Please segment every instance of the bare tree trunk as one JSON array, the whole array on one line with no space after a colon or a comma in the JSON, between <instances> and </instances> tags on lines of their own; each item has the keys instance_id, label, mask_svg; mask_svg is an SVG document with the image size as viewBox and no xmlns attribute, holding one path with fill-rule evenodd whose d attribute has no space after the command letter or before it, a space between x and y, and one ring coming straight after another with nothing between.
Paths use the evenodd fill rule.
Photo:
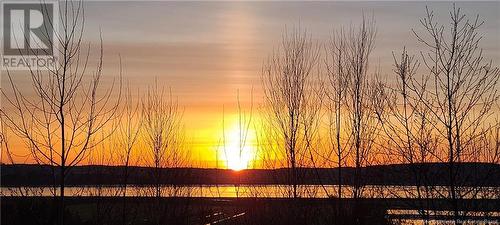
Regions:
<instances>
[{"instance_id":1,"label":"bare tree trunk","mask_svg":"<svg viewBox=\"0 0 500 225\"><path fill-rule=\"evenodd\" d=\"M482 50L478 45L482 38L478 30L484 22L477 17L470 19L454 4L450 14L451 23L449 29L435 22L434 13L426 8L426 16L420 21L425 31L419 34L414 32L419 42L424 44L429 50L421 55L427 70L430 72L430 80L436 87L415 89L419 96L425 96L422 102L430 114L430 121L435 128L435 134L439 137L441 146L446 146L438 155L439 160L448 165L447 197L452 207L452 213L455 223L459 223L460 219L466 212L459 211L458 202L468 191L463 191L465 179L462 174L466 172L457 168L464 162L471 162L484 159L476 159L471 157L476 151L488 149L476 149L472 147L478 142L482 133L487 131L493 127L497 127L498 123L488 128L486 124L491 114L491 109L498 101L499 96L496 90L500 73L497 67L493 67L491 62L483 62ZM419 87L426 87L422 83Z\"/></svg>"},{"instance_id":2,"label":"bare tree trunk","mask_svg":"<svg viewBox=\"0 0 500 225\"><path fill-rule=\"evenodd\" d=\"M373 126L373 120L371 100L369 95L371 91L370 86L371 79L368 76L369 56L374 46L376 31L374 19L367 19L363 15L363 20L358 28L351 28L346 36L347 54L346 62L347 72L347 85L346 104L347 116L350 120L349 127L352 140L350 146L354 152L354 164L355 168L353 182L353 187L352 196L354 200L353 211L355 223L359 223L358 214L358 203L357 199L361 197L362 187L363 187L361 173L362 167L366 166L369 160L373 138L373 134L375 130Z\"/></svg>"},{"instance_id":3,"label":"bare tree trunk","mask_svg":"<svg viewBox=\"0 0 500 225\"><path fill-rule=\"evenodd\" d=\"M71 169L83 160L93 146L101 141L94 139L95 134L113 120L119 103L120 92L116 104L110 101L114 87L114 82L102 95L98 95L99 85L102 74L102 66L103 48L101 40L97 66L93 75L88 78L86 70L90 53L82 51L84 18L83 1L73 2L65 1L60 4L61 9L53 9L61 12L60 20L62 31L55 33L51 45L55 46L54 51L60 53L59 61L42 69L38 68L29 68L34 94L27 93L19 88L9 72L7 72L12 93L8 93L2 89L2 93L7 103L13 110L8 112L1 108L1 113L4 117L7 125L13 130L16 135L25 140L32 156L37 162L51 165L57 167L53 175L55 179L54 190L59 187L58 193L54 193L54 201L58 209L59 224L64 225L65 195L65 179ZM58 31L59 27L52 29L45 29L46 36L50 30Z\"/></svg>"},{"instance_id":4,"label":"bare tree trunk","mask_svg":"<svg viewBox=\"0 0 500 225\"><path fill-rule=\"evenodd\" d=\"M298 170L300 166L304 166L305 158L311 149L310 143L312 137L306 137L306 133L313 134L312 130L314 123L312 123L317 117L319 109L314 106L321 105L318 95L318 84L314 82L313 72L316 67L319 54L319 50L315 44L308 38L307 33L297 29L290 33L285 32L282 39L281 48L275 52L264 66L263 70L262 79L265 97L265 114L269 128L268 131L273 138L273 145L279 146L276 155L283 156L286 161L286 167L290 169L288 177L291 188L289 193L294 199L299 196L298 189L299 177Z\"/></svg>"},{"instance_id":5,"label":"bare tree trunk","mask_svg":"<svg viewBox=\"0 0 500 225\"><path fill-rule=\"evenodd\" d=\"M326 49L326 54L327 58L326 63L327 76L330 84L328 89L325 89L327 93L326 94L329 100L328 108L329 110L329 134L332 146L331 150L336 152L325 151L327 159L334 155L336 155L338 161L336 166L338 171L337 175L338 179L337 194L338 201L337 206L337 216L340 217L340 214L343 207L342 196L342 187L343 183L342 178L342 169L346 155L345 149L341 139L341 133L345 131L342 125L342 121L343 117L342 112L344 110L346 94L348 70L349 68L347 58L347 40L344 29L342 28L333 34L330 40L329 45Z\"/></svg>"},{"instance_id":6,"label":"bare tree trunk","mask_svg":"<svg viewBox=\"0 0 500 225\"><path fill-rule=\"evenodd\" d=\"M133 99L134 97L131 92L130 87L128 87L127 92L124 97L124 108L121 115L120 122L118 126L118 133L117 142L119 157L121 163L123 167L122 180L122 211L122 223L125 225L127 220L127 199L126 199L128 184L129 173L129 169L131 162L132 153L138 140L142 121L138 118L139 114L139 100L135 101L135 103ZM138 98L140 96L135 96Z\"/></svg>"},{"instance_id":7,"label":"bare tree trunk","mask_svg":"<svg viewBox=\"0 0 500 225\"><path fill-rule=\"evenodd\" d=\"M182 156L187 153L182 151L182 115L177 102L169 92L169 98L165 98L163 89L157 87L158 82L155 82L155 86L148 90L148 94L142 104L142 114L145 137L145 141L148 149L148 161L152 164L154 168L152 176L154 180L153 191L152 196L155 196L155 203L152 209L152 215L156 220L156 224L161 224L165 216L169 206L161 201L161 197L165 194L174 197L177 193L178 189L173 184L170 190L168 186L164 191L162 189L164 181L171 183L177 179L171 172L168 177L163 174L165 168L177 168L185 164L186 157ZM175 218L166 218L167 222ZM168 209L173 211L174 213L176 209Z\"/></svg>"},{"instance_id":8,"label":"bare tree trunk","mask_svg":"<svg viewBox=\"0 0 500 225\"><path fill-rule=\"evenodd\" d=\"M227 140L226 137L225 114L224 107L223 107L222 130L222 145L226 161L226 168L230 170L231 163L238 163L232 166L240 167L243 162L247 164L237 169L246 169L249 165L249 159L247 158L249 154L256 154L248 151L247 147L248 145L248 140L250 133L250 125L252 124L253 110L253 90L252 90L250 102L250 107L248 111L243 110L242 106L241 106L239 90L237 92L237 106L238 112L237 131L238 135L237 140ZM239 194L241 179L240 173L237 173L237 183L235 184L236 196L238 199ZM237 151L236 159L232 157L235 157L233 152L230 151ZM237 162L230 162L230 160L237 160ZM234 145L234 141L237 141L236 145ZM228 144L233 146L227 146Z\"/></svg>"},{"instance_id":9,"label":"bare tree trunk","mask_svg":"<svg viewBox=\"0 0 500 225\"><path fill-rule=\"evenodd\" d=\"M416 72L420 64L414 57L408 55L406 49L403 49L400 60L393 53L394 63L394 71L397 76L398 81L396 87L383 87L389 91L385 98L386 104L373 104L378 106L375 111L381 123L385 136L381 137L383 141L387 140L388 145L387 147L389 156L396 158L390 158L389 162L399 162L409 165L410 171L408 171L413 177L416 193L416 198L422 202L429 196L423 194L428 194L424 178L427 174L423 169L423 164L428 162L428 156L433 154L432 147L433 140L432 135L428 135L429 126L426 119L427 111L422 105L422 98L411 91L418 89L415 85L415 79ZM429 222L428 217L428 211L425 205L418 204L414 206L419 210L419 214L423 217L425 225ZM406 198L415 196L415 191L410 188L406 195L398 197Z\"/></svg>"}]
</instances>

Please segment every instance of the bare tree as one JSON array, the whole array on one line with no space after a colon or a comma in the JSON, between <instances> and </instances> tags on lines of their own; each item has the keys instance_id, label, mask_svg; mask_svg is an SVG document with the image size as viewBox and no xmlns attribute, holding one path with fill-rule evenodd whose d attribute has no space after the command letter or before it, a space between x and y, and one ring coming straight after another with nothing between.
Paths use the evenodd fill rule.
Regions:
<instances>
[{"instance_id":1,"label":"bare tree","mask_svg":"<svg viewBox=\"0 0 500 225\"><path fill-rule=\"evenodd\" d=\"M61 5L61 14L59 18L62 30L54 35L55 41L51 43L59 54L59 59L54 65L43 69L30 67L31 85L35 93L29 93L25 90L20 89L9 72L7 72L11 89L9 93L2 88L2 92L6 105L1 111L7 126L13 130L17 136L23 139L31 152L31 156L39 163L56 166L58 179L57 184L59 188L59 224L64 224L64 213L65 179L72 167L84 160L90 148L101 141L94 138L95 134L115 118L119 97L114 101L114 82L101 95L99 90L102 75L103 63L103 48L101 39L100 53L97 59L97 64L92 76L88 76L88 67L90 47L88 51L84 52L83 41L83 27L85 22L83 10L83 2L64 1Z\"/></svg>"},{"instance_id":2,"label":"bare tree","mask_svg":"<svg viewBox=\"0 0 500 225\"><path fill-rule=\"evenodd\" d=\"M427 118L428 112L423 105L423 96L416 95L414 90L425 88L428 84L425 82L421 82L422 86L415 85L417 70L420 64L413 56L409 56L405 48L399 59L393 54L394 62L394 72L397 78L397 84L393 87L382 87L388 91L384 98L387 104L373 104L376 106L375 111L382 125L383 133L379 138L385 145L389 158L389 162L397 162L409 165L409 171L404 170L412 176L413 187L403 193L403 197L399 193L395 193L396 197L411 198L415 198L419 200L427 200L432 197L432 186L428 184L427 175L428 177L427 169L424 163L431 162L436 146L436 142L432 135L432 126L428 123ZM418 204L425 202L426 205L412 205L418 209L426 224L429 222L429 213L428 211L429 201L418 201ZM422 79L427 80L426 75Z\"/></svg>"},{"instance_id":3,"label":"bare tree","mask_svg":"<svg viewBox=\"0 0 500 225\"><path fill-rule=\"evenodd\" d=\"M424 96L423 103L429 113L428 121L434 128L434 133L439 139L439 146L443 146L441 151L436 154L437 160L448 163L448 174L447 197L450 201L453 209L453 214L456 224L463 214L458 208L458 201L471 191L459 187L463 185L465 175L463 170L456 169L458 163L474 161L478 151L488 151L492 149L475 149L477 143L484 134L497 127L498 123L491 125L489 119L493 113L492 108L498 101L497 85L500 73L498 68L493 66L491 61L484 61L483 52L479 45L482 37L478 30L483 24L478 15L472 18L467 17L460 9L454 5L450 13L450 26L439 25L435 20L433 11L426 8L426 16L420 20L424 32L413 31L418 40L427 50L421 54L423 63L430 75L429 80L432 86L416 90L419 96ZM485 163L485 159L479 159Z\"/></svg>"},{"instance_id":4,"label":"bare tree","mask_svg":"<svg viewBox=\"0 0 500 225\"><path fill-rule=\"evenodd\" d=\"M252 89L249 110L247 111L243 109L240 100L240 94L238 89L237 94L237 107L238 111L237 132L237 140L229 140L231 142L235 141L238 143L228 143L228 141L226 138L225 113L223 108L222 135L223 151L225 156L227 169L229 168L230 160L235 160L230 157L233 157L235 153L230 151L236 151L236 157L239 162L236 162L239 164L244 163L248 163L244 167L239 169L246 169L249 165L249 155L253 154L249 148L249 139L250 127L252 123L253 111L253 91ZM235 175L239 178L235 185L236 197L239 197L239 185L241 181L240 173ZM231 146L226 146L229 144Z\"/></svg>"},{"instance_id":5,"label":"bare tree","mask_svg":"<svg viewBox=\"0 0 500 225\"><path fill-rule=\"evenodd\" d=\"M355 223L359 223L358 217L360 213L357 199L361 197L364 180L362 172L362 168L372 163L375 140L379 130L379 124L375 115L375 105L384 105L384 97L383 84L372 76L369 70L369 59L374 46L376 34L375 22L373 18L368 19L363 15L362 22L357 26L353 26L346 30L343 28L333 34L327 49L326 69L329 85L326 92L329 100L327 104L329 115L329 132L331 149L323 153L325 160L336 162L338 169L338 183L337 194L339 199L337 207L339 214L342 208L341 202L342 194L342 167L346 165L353 165L355 170L352 179L352 194L353 202L352 215Z\"/></svg>"},{"instance_id":6,"label":"bare tree","mask_svg":"<svg viewBox=\"0 0 500 225\"><path fill-rule=\"evenodd\" d=\"M147 96L142 103L142 122L144 131L148 162L153 168L154 189L152 193L156 200L153 210L157 225L161 223L162 216L168 213L173 213L175 210L167 210L167 206L160 202L161 197L167 194L170 196L176 196L179 190L173 183L182 177L175 177L171 171L166 177L163 170L166 168L178 168L186 164L186 153L181 150L183 138L182 133L182 113L178 106L177 101L170 92L168 98L165 97L164 89L158 88L156 83L154 88L148 90ZM166 189L162 188L164 183L172 184L170 189Z\"/></svg>"},{"instance_id":7,"label":"bare tree","mask_svg":"<svg viewBox=\"0 0 500 225\"><path fill-rule=\"evenodd\" d=\"M382 102L375 102L382 99L381 83L369 75L369 57L374 47L376 32L374 18L368 19L364 16L360 26L350 27L346 32L343 28L332 36L327 53L327 75L330 82L327 90L329 115L329 125L330 141L333 146L332 150L326 152L327 159L335 155L337 159L337 167L339 167L339 180L342 176L341 166L351 163L346 160L351 159L355 169L353 180L352 198L356 199L360 197L363 184L362 179L361 169L369 164L378 127L378 123L375 119L374 112L374 105ZM342 197L342 184L340 180L337 191L338 197Z\"/></svg>"},{"instance_id":8,"label":"bare tree","mask_svg":"<svg viewBox=\"0 0 500 225\"><path fill-rule=\"evenodd\" d=\"M306 32L299 29L295 29L291 32L285 31L283 35L281 45L273 54L263 68L262 75L262 81L265 97L266 122L271 128L266 130L273 140L271 146L276 147L278 157L283 157L286 163L286 167L290 168L289 181L292 185L292 189L289 195L294 198L298 197L297 189L299 180L297 171L299 167L304 166L305 159L308 155L310 150L308 144L306 131L310 132L311 127L310 118L314 118L319 112L311 109L318 102L314 71L317 65L319 54L319 48L308 36Z\"/></svg>"},{"instance_id":9,"label":"bare tree","mask_svg":"<svg viewBox=\"0 0 500 225\"><path fill-rule=\"evenodd\" d=\"M140 118L140 102L136 99L135 102L129 85L127 92L124 96L124 107L121 112L121 117L119 121L118 128L116 135L116 144L117 158L121 166L123 166L122 182L122 190L121 190L123 199L122 212L122 222L126 224L126 216L127 202L126 198L129 174L129 169L135 148L138 141L142 122Z\"/></svg>"},{"instance_id":10,"label":"bare tree","mask_svg":"<svg viewBox=\"0 0 500 225\"><path fill-rule=\"evenodd\" d=\"M94 224L105 224L110 223L115 219L113 215L116 206L103 198L104 197L119 197L121 194L121 188L117 188L111 187L106 183L106 179L118 174L113 173L114 170L110 168L116 164L117 157L116 144L113 137L115 133L116 126L112 126L111 129L104 129L100 131L97 138L104 140L89 150L89 155L87 158L86 163L90 166L78 168L81 170L85 169L86 175L84 176L97 178L95 182L90 186L86 186L74 187L77 196L89 196L96 197L93 206L93 216L92 220Z\"/></svg>"},{"instance_id":11,"label":"bare tree","mask_svg":"<svg viewBox=\"0 0 500 225\"><path fill-rule=\"evenodd\" d=\"M162 195L160 186L161 178L161 168L172 168L179 167L181 162L179 159L180 155L180 142L181 122L182 114L178 107L177 101L173 99L171 92L168 99L165 99L163 89L159 89L156 85L153 89L148 90L148 93L142 105L142 113L144 130L146 139L145 141L149 150L149 161L155 169L154 177L156 184L155 196L159 197Z\"/></svg>"},{"instance_id":12,"label":"bare tree","mask_svg":"<svg viewBox=\"0 0 500 225\"><path fill-rule=\"evenodd\" d=\"M326 49L326 61L325 61L328 80L328 88L325 89L328 100L326 104L328 111L328 126L329 146L324 154L318 154L321 156L327 161L327 165L331 167L337 167L337 172L336 176L338 177L337 196L338 200L337 209L338 214L342 208L342 187L343 183L342 178L342 167L346 165L345 161L348 155L348 150L345 141L342 136L345 128L342 126L345 122L343 114L345 110L345 105L348 77L351 67L348 66L347 49L347 43L348 41L344 30L343 28L338 31L333 33ZM336 162L332 159L334 155L337 160Z\"/></svg>"}]
</instances>

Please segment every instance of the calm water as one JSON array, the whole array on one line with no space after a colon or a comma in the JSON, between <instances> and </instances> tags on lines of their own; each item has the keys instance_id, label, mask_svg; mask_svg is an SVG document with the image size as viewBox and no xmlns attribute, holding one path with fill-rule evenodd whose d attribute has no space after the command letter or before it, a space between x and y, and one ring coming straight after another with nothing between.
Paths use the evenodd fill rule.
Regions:
<instances>
[{"instance_id":1,"label":"calm water","mask_svg":"<svg viewBox=\"0 0 500 225\"><path fill-rule=\"evenodd\" d=\"M182 197L257 197L279 198L292 196L292 187L288 185L247 185L243 186L225 185L204 185L202 186L161 186L160 191L162 196L169 197L175 196ZM418 198L418 193L416 188L412 186L365 186L362 190L361 197L372 198ZM116 186L74 186L65 188L65 192L67 196L119 196L123 194L124 188ZM318 198L337 197L338 190L338 186L332 185L304 185L298 187L298 193L300 197L309 198ZM52 196L55 190L50 187L21 187L13 188L1 187L1 196ZM500 187L483 187L481 188L459 188L457 192L464 198L500 199ZM154 187L148 186L129 186L126 190L126 196L155 196L155 191ZM437 186L426 190L420 189L420 197L437 198L446 198L448 193L446 188ZM352 194L352 187L346 186L342 188L342 197L349 198Z\"/></svg>"}]
</instances>

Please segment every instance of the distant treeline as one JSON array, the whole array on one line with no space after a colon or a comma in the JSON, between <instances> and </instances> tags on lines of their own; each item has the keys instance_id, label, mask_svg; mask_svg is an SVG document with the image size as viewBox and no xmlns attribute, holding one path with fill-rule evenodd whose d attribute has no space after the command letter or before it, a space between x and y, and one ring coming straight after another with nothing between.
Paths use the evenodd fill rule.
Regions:
<instances>
[{"instance_id":1,"label":"distant treeline","mask_svg":"<svg viewBox=\"0 0 500 225\"><path fill-rule=\"evenodd\" d=\"M239 171L220 169L192 168L179 168L173 169L163 168L161 172L162 176L161 184L190 185L237 184L260 184L264 185L279 184L289 184L287 177L290 173L285 169L266 170L262 169L254 169ZM449 181L448 165L440 163L427 163L410 165L402 164L370 166L362 168L363 183L367 185L414 185L412 174L412 170L426 171L429 186L447 185ZM51 186L59 177L53 177L52 170L57 168L46 165L28 165L1 165L1 187L18 186ZM78 166L72 168L66 182L66 186L79 185L118 185L123 184L122 174L125 168L118 166ZM460 184L468 186L500 186L500 164L473 163L456 164L456 168L461 176L455 179L464 180ZM302 168L298 170L300 178L300 184L338 184L337 168ZM153 173L154 168L142 167L128 167L129 175L127 184L138 185L147 185L155 183ZM346 185L353 185L354 168L342 168L342 183Z\"/></svg>"}]
</instances>

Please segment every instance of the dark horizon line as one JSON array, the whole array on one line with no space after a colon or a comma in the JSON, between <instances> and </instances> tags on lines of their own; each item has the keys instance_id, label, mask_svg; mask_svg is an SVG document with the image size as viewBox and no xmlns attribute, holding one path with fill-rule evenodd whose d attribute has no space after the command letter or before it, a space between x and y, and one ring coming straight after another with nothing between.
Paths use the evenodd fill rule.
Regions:
<instances>
[{"instance_id":1,"label":"dark horizon line","mask_svg":"<svg viewBox=\"0 0 500 225\"><path fill-rule=\"evenodd\" d=\"M235 171L229 169L201 168L162 168L158 171L151 167L128 167L128 174L125 180L124 175L125 167L115 166L78 166L72 168L67 174L65 185L69 186L90 185L123 185L124 183L134 185L150 185L156 182L160 184L187 185L219 185L223 184L254 185L291 185L291 168L271 169L254 169ZM355 177L359 176L363 185L383 185L406 186L416 185L415 174L425 174L425 185L434 186L446 186L449 182L450 165L446 163L427 163L418 165L413 164L381 165L365 167L358 170L351 167L342 169L342 174L339 178L338 168L303 168L295 171L298 181L297 185L353 185L356 181ZM54 167L30 164L1 166L1 187L38 186L53 185L53 181L58 179L59 173L53 174ZM456 176L455 184L462 186L500 187L500 164L486 163L463 163L454 165L453 170ZM155 179L155 173L159 172L161 177L159 181Z\"/></svg>"},{"instance_id":2,"label":"dark horizon line","mask_svg":"<svg viewBox=\"0 0 500 225\"><path fill-rule=\"evenodd\" d=\"M227 168L205 167L199 167L193 166L191 167L162 167L159 169L176 170L189 169L212 170L218 170L238 172L249 171L264 171L283 170L292 169L289 167L265 168L250 168L238 170ZM371 165L362 166L359 168L371 168L393 166L407 166L442 165L448 165L448 162L425 162L423 163L394 163ZM74 168L97 167L120 168L124 168L124 167L140 169L153 169L156 167L150 166L143 166L131 165L127 166L123 165L115 165L93 164L84 164L82 165L71 166ZM57 168L61 166L47 164L25 163L18 163L12 164L4 163L0 163L0 167L32 166L49 167ZM489 162L456 162L452 163L456 166L465 165L485 165L500 166L500 164L493 163ZM337 169L340 167L295 167L298 169L316 169L320 170L325 169ZM343 169L355 169L355 166L345 166L339 168Z\"/></svg>"}]
</instances>

